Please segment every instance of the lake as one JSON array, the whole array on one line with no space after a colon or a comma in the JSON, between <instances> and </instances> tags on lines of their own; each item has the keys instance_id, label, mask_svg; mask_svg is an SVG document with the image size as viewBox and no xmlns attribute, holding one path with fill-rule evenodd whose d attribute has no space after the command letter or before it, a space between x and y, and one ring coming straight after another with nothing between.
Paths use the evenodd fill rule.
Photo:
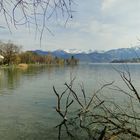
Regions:
<instances>
[{"instance_id":1,"label":"lake","mask_svg":"<svg viewBox=\"0 0 140 140\"><path fill-rule=\"evenodd\" d=\"M110 82L115 81L116 85L124 87L123 82L118 73L114 69L114 67L118 69L125 69L128 65L134 83L139 92L140 88L140 64L128 64L127 66L120 64L82 64L80 65L71 67L69 66L60 67L56 66L32 66L27 69L14 69L10 68L0 69L0 139L5 140L53 140L57 139L57 131L54 127L58 124L59 119L57 114L54 108L56 104L56 97L53 91L53 84L59 92L62 92L65 88L64 84L65 82L69 83L71 78L76 77L74 86L74 90L80 95L80 88L79 84L83 83L86 92L88 96L92 95L94 91L98 90L102 85ZM114 91L108 89L107 93L105 89L105 97L120 101L124 102L125 98L118 97Z\"/></svg>"}]
</instances>

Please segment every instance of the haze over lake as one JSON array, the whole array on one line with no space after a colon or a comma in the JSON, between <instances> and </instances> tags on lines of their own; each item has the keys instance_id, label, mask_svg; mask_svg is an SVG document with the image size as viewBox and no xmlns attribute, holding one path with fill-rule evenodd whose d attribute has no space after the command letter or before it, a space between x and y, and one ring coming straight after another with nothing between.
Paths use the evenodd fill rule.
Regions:
<instances>
[{"instance_id":1,"label":"haze over lake","mask_svg":"<svg viewBox=\"0 0 140 140\"><path fill-rule=\"evenodd\" d=\"M38 66L30 67L26 70L16 69L1 69L0 72L0 117L0 138L3 140L13 140L26 139L30 140L39 139L43 140L48 139L56 139L57 135L57 129L53 128L59 123L59 118L54 108L56 104L56 98L54 93L52 89L53 85L55 86L57 90L61 92L65 89L64 82L70 82L70 77L76 77L74 88L80 96L80 91L79 84L83 83L85 87L86 92L89 96L93 94L93 92L99 88L104 84L108 82L115 81L116 84L121 86L123 82L122 81L119 75L112 67L121 68L125 67L121 64L90 64L88 65L82 65L71 67L59 67L55 66L50 67L46 66ZM140 89L139 85L140 65L138 64L131 64L127 66L129 66L132 77L136 86L139 91ZM105 93L106 97L114 99L120 99L114 92ZM121 99L123 101L126 99Z\"/></svg>"}]
</instances>

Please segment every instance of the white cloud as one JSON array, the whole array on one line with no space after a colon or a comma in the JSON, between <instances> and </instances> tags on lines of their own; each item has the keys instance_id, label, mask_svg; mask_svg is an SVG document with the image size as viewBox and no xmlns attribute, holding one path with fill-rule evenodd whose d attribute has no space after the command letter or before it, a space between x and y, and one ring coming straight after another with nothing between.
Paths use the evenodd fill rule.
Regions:
<instances>
[{"instance_id":1,"label":"white cloud","mask_svg":"<svg viewBox=\"0 0 140 140\"><path fill-rule=\"evenodd\" d=\"M132 44L136 44L134 43L137 42L137 37L140 38L140 13L139 15L140 9L140 0L100 0L102 1L97 0L91 1L92 0L82 1L79 0L79 6L80 11L73 13L77 17L68 22L65 29L65 21L60 19L55 20L55 19L48 23L48 26L54 34L54 37L44 31L44 35L42 39L42 45L41 49L47 49L54 50L52 49L62 48L67 49L74 48L86 50L92 49L101 50L107 50L113 48L129 47L131 43ZM19 27L17 31L12 25L12 30L13 32L11 36L8 31L9 30L3 29L0 30L0 39L7 40L11 40L19 44L23 45L25 49L35 49L39 48L39 39L37 40L34 39L35 35L35 29L32 25L31 33L29 33L28 29L24 27ZM4 23L2 17L0 20L0 24Z\"/></svg>"},{"instance_id":2,"label":"white cloud","mask_svg":"<svg viewBox=\"0 0 140 140\"><path fill-rule=\"evenodd\" d=\"M101 7L101 8L103 11L107 10L113 6L115 5L115 3L119 0L103 0Z\"/></svg>"}]
</instances>

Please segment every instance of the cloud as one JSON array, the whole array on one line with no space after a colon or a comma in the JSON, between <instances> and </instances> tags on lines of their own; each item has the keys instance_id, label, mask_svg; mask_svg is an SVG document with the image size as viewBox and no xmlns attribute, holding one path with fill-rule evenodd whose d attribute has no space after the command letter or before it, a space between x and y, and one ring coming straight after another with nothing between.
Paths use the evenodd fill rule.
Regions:
<instances>
[{"instance_id":1,"label":"cloud","mask_svg":"<svg viewBox=\"0 0 140 140\"><path fill-rule=\"evenodd\" d=\"M73 13L74 19L68 21L65 27L65 21L60 19L54 20L56 19L51 19L47 24L50 30L53 32L54 36L45 31L42 40L42 44L41 49L48 49L52 50L60 48L68 49L70 48L74 48L86 50L92 49L101 50L107 50L113 48L129 47L131 43L132 44L136 44L134 43L137 42L137 37L140 38L140 13L139 15L140 9L140 1L138 0L100 0L93 0L95 1L87 0L85 1L77 0L79 4L76 6L78 11ZM21 26L16 30L12 25L11 27L12 31L12 35L9 34L8 29L0 29L0 38L4 40L11 40L19 44L23 45L25 49L35 49L40 48L39 39L35 40L35 29L32 25L30 29L31 30L30 34L28 28ZM6 25L1 18L0 22ZM38 36L39 38L39 33Z\"/></svg>"},{"instance_id":2,"label":"cloud","mask_svg":"<svg viewBox=\"0 0 140 140\"><path fill-rule=\"evenodd\" d=\"M117 1L118 0L103 0L101 7L102 10L104 11L109 9L113 6L114 6Z\"/></svg>"}]
</instances>

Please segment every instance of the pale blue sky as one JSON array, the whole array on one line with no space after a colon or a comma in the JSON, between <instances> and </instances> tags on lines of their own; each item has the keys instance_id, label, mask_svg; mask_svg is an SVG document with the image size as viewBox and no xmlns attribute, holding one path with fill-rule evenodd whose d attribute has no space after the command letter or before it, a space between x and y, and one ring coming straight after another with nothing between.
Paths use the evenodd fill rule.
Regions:
<instances>
[{"instance_id":1,"label":"pale blue sky","mask_svg":"<svg viewBox=\"0 0 140 140\"><path fill-rule=\"evenodd\" d=\"M68 22L66 28L64 25L65 21L58 18L57 20L51 19L48 23L49 29L53 32L54 36L49 33L45 32L42 41L42 46L40 47L39 43L39 39L35 39L35 28L33 27L29 30L23 26L20 26L17 30L11 25L12 34L10 34L7 28L0 28L0 40L5 41L10 40L18 44L22 45L25 50L36 49L50 50L61 49L69 49L90 50L88 49L97 50L106 50L118 48L124 48L133 46L139 44L138 39L140 36L140 0L75 0L76 4L72 7L76 12L73 13L73 19ZM0 21L0 25L6 25L2 17L1 17Z\"/></svg>"}]
</instances>

